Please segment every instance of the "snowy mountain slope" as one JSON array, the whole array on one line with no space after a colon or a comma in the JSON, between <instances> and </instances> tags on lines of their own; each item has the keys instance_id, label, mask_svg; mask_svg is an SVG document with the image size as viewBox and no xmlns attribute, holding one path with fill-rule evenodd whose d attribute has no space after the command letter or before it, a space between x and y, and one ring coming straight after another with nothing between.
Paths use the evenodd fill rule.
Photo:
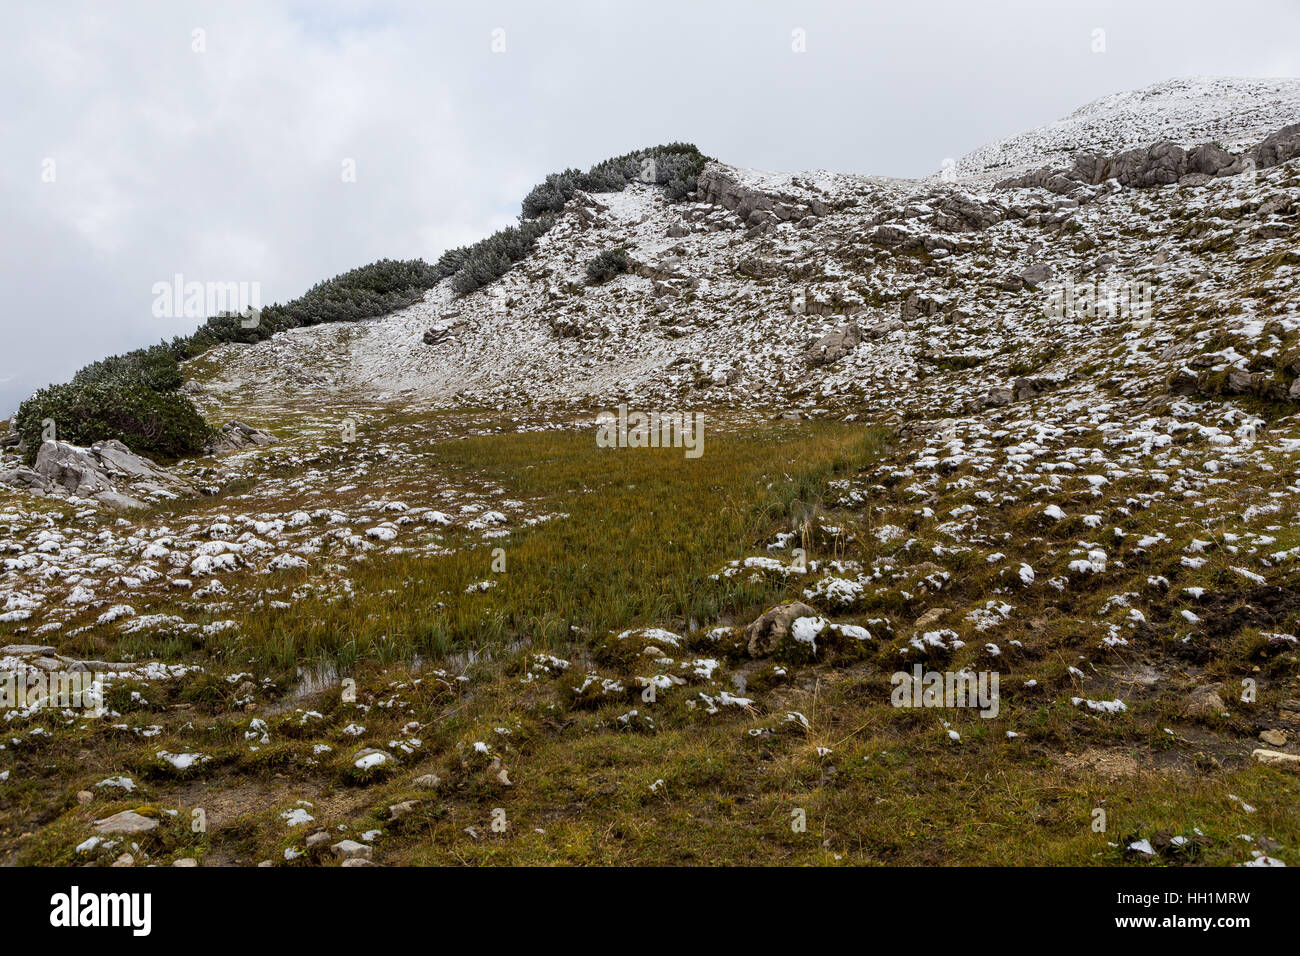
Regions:
<instances>
[{"instance_id":1,"label":"snowy mountain slope","mask_svg":"<svg viewBox=\"0 0 1300 956\"><path fill-rule=\"evenodd\" d=\"M1232 205L1249 211L1260 184L1234 175L1167 193L1088 187L1064 197L1039 190L992 190L988 175L967 181L887 180L830 173L772 174L714 164L711 174L734 191L820 212L787 219L701 200L668 204L656 188L641 186L575 200L526 261L477 293L457 297L444 281L413 307L373 321L298 329L255 346L226 345L195 363L215 402L223 395L404 397L448 405L610 404L626 398L802 408L857 405L906 386L915 400L933 403L926 380L947 363L967 368L959 385L966 397L1006 384L1044 338L1062 334L1044 310L1048 294L1019 274L1032 267L1047 276L1166 283L1210 265L1190 255L1170 255L1162 268L1153 259L1171 239L1157 223L1171 210ZM1225 143L1254 143L1292 117L1300 85L1295 81L1181 80L1091 103L1059 123L1006 140L1006 152L1021 165L1040 165L1084 144L1102 151L1181 131L1190 140L1211 134ZM831 363L810 362L805 354L812 342L850 321L882 339ZM637 268L602 285L587 285L584 266L597 252L626 246ZM1266 210L1245 234L1251 257L1288 246L1290 225L1268 226L1279 210ZM1080 328L1078 336L1104 341L1108 327L1102 321ZM1153 215L1134 206L1139 195L1162 207ZM1235 233L1246 224L1239 216L1218 225Z\"/></svg>"},{"instance_id":2,"label":"snowy mountain slope","mask_svg":"<svg viewBox=\"0 0 1300 956\"><path fill-rule=\"evenodd\" d=\"M1073 153L1084 148L1108 153L1168 140L1187 145L1218 141L1227 148L1260 140L1272 130L1300 120L1300 80L1208 77L1171 79L1140 90L1120 92L1099 98L1055 122L1001 139L975 150L956 161L958 178L999 179L1042 165L1068 164Z\"/></svg>"},{"instance_id":3,"label":"snowy mountain slope","mask_svg":"<svg viewBox=\"0 0 1300 956\"><path fill-rule=\"evenodd\" d=\"M1294 808L1300 786L1300 482L1300 136L1254 172L1196 171L1147 189L1114 178L997 188L997 173L951 183L707 168L693 201L671 204L653 187L575 198L530 255L499 280L463 297L441 282L417 305L376 320L296 329L255 345L217 348L186 365L208 420L239 419L273 431L279 442L176 466L204 494L122 514L60 488L0 487L0 669L27 672L83 662L118 673L111 727L32 708L9 719L0 759L0 809L21 823L0 833L0 862L122 863L122 848L101 826L126 803L122 773L150 806L180 814L139 849L140 861L329 863L321 835L355 833L380 862L590 860L588 834L633 833L663 807L655 839L613 843L614 860L776 862L910 862L898 825L915 813L878 795L905 791L955 844L926 843L925 863L1300 863ZM650 412L703 411L706 452L699 458L602 446L591 415L624 400ZM900 715L888 679L901 664L1003 675L997 716L955 707ZM1094 150L1138 143L1188 112L1190 92L1137 104ZM1207 100L1225 90L1243 125L1203 102L1224 142L1256 142L1289 119L1207 80ZM769 837L789 806L826 795L843 808L805 849ZM1004 773L1007 791L1063 793L1061 812L1027 816L992 790L951 784ZM599 251L626 247L633 271L591 286L584 267ZM795 615L776 658L749 638L773 613ZM523 838L480 839L484 809L500 803ZM1117 824L1082 845L1096 792L1107 792ZM1048 135L1023 138L1027 165L1054 163ZM200 794L216 825L196 836L185 822ZM697 823L725 811L728 823L702 840ZM356 674L356 702L338 699L341 674ZM712 840L720 830L758 837L753 845ZM20 461L0 446L0 475Z\"/></svg>"}]
</instances>

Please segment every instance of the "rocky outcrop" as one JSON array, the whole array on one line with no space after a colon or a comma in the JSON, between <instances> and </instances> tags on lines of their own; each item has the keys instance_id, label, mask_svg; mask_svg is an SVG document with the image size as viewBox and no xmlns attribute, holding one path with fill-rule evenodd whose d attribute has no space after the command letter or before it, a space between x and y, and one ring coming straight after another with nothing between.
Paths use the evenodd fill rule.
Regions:
<instances>
[{"instance_id":1,"label":"rocky outcrop","mask_svg":"<svg viewBox=\"0 0 1300 956\"><path fill-rule=\"evenodd\" d=\"M1276 131L1244 154L1235 154L1214 143L1203 143L1187 150L1169 140L1109 155L1086 151L1076 154L1071 169L1042 168L997 182L995 189L1007 189L1037 187L1061 194L1071 193L1083 186L1097 186L1112 180L1128 188L1147 188L1178 183L1196 184L1246 171L1251 163L1260 168L1267 168L1300 156L1300 124L1293 124Z\"/></svg>"},{"instance_id":2,"label":"rocky outcrop","mask_svg":"<svg viewBox=\"0 0 1300 956\"><path fill-rule=\"evenodd\" d=\"M1268 168L1288 161L1300 155L1300 122L1282 128L1267 137L1249 153L1259 168Z\"/></svg>"},{"instance_id":3,"label":"rocky outcrop","mask_svg":"<svg viewBox=\"0 0 1300 956\"><path fill-rule=\"evenodd\" d=\"M40 447L33 468L22 466L0 473L0 483L42 495L49 494L93 500L116 510L147 508L149 499L170 498L198 493L194 486L146 458L135 455L121 441L109 440L96 443L86 448L59 441L47 441Z\"/></svg>"},{"instance_id":4,"label":"rocky outcrop","mask_svg":"<svg viewBox=\"0 0 1300 956\"><path fill-rule=\"evenodd\" d=\"M937 202L932 220L936 227L951 232L970 232L984 230L1004 220L1010 214L1006 207L992 200L980 199L963 192L954 191Z\"/></svg>"},{"instance_id":5,"label":"rocky outcrop","mask_svg":"<svg viewBox=\"0 0 1300 956\"><path fill-rule=\"evenodd\" d=\"M0 472L0 483L39 495L47 494L51 489L51 482L44 476L25 466L18 467Z\"/></svg>"},{"instance_id":6,"label":"rocky outcrop","mask_svg":"<svg viewBox=\"0 0 1300 956\"><path fill-rule=\"evenodd\" d=\"M751 237L771 232L779 222L801 221L809 217L824 216L828 210L824 203L815 198L805 201L789 196L768 193L742 184L732 177L723 166L710 163L697 179L696 191L700 199L732 211L741 219Z\"/></svg>"},{"instance_id":7,"label":"rocky outcrop","mask_svg":"<svg viewBox=\"0 0 1300 956\"><path fill-rule=\"evenodd\" d=\"M844 324L821 338L805 352L805 361L811 366L816 367L836 362L852 352L863 341L863 331L855 320Z\"/></svg>"},{"instance_id":8,"label":"rocky outcrop","mask_svg":"<svg viewBox=\"0 0 1300 956\"><path fill-rule=\"evenodd\" d=\"M278 440L268 432L255 428L237 420L231 420L219 430L217 438L205 447L205 453L219 455L248 448L275 444Z\"/></svg>"}]
</instances>

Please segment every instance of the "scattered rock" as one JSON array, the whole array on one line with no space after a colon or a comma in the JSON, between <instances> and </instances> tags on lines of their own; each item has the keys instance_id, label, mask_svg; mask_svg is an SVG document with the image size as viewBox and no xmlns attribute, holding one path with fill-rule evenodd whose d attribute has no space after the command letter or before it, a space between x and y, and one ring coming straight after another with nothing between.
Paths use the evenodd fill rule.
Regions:
<instances>
[{"instance_id":1,"label":"scattered rock","mask_svg":"<svg viewBox=\"0 0 1300 956\"><path fill-rule=\"evenodd\" d=\"M230 420L220 430L216 438L204 448L206 454L219 455L248 448L275 444L278 440L268 432L253 427L237 420Z\"/></svg>"},{"instance_id":2,"label":"scattered rock","mask_svg":"<svg viewBox=\"0 0 1300 956\"><path fill-rule=\"evenodd\" d=\"M789 638L791 625L800 617L817 617L817 611L799 601L775 607L770 609L746 627L744 634L750 656L759 657L767 655Z\"/></svg>"},{"instance_id":3,"label":"scattered rock","mask_svg":"<svg viewBox=\"0 0 1300 956\"><path fill-rule=\"evenodd\" d=\"M1259 738L1262 742L1274 747L1282 747L1286 746L1288 739L1287 734L1281 730L1273 729L1267 729L1259 733Z\"/></svg>"},{"instance_id":4,"label":"scattered rock","mask_svg":"<svg viewBox=\"0 0 1300 956\"><path fill-rule=\"evenodd\" d=\"M109 817L95 821L94 826L100 834L131 835L145 833L158 828L159 822L156 818L142 815L132 810L124 810Z\"/></svg>"},{"instance_id":5,"label":"scattered rock","mask_svg":"<svg viewBox=\"0 0 1300 956\"><path fill-rule=\"evenodd\" d=\"M350 839L345 839L333 845L331 851L335 857L344 860L360 859L369 860L372 851L370 846Z\"/></svg>"},{"instance_id":6,"label":"scattered rock","mask_svg":"<svg viewBox=\"0 0 1300 956\"><path fill-rule=\"evenodd\" d=\"M1300 755L1293 754L1263 749L1255 749L1251 755L1262 764L1295 772L1300 772Z\"/></svg>"},{"instance_id":7,"label":"scattered rock","mask_svg":"<svg viewBox=\"0 0 1300 956\"><path fill-rule=\"evenodd\" d=\"M1197 688L1189 696L1184 705L1183 712L1188 717L1218 717L1227 713L1227 709L1219 693L1222 685L1214 684Z\"/></svg>"},{"instance_id":8,"label":"scattered rock","mask_svg":"<svg viewBox=\"0 0 1300 956\"><path fill-rule=\"evenodd\" d=\"M808 349L804 356L807 363L814 367L836 362L852 352L863 341L863 331L856 321L851 321L824 336Z\"/></svg>"}]
</instances>

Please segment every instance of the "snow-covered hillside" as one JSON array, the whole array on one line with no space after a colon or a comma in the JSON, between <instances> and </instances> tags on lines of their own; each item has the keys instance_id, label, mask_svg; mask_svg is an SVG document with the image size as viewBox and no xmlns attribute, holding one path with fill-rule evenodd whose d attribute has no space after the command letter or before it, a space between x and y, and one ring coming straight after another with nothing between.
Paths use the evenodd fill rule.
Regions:
<instances>
[{"instance_id":1,"label":"snow-covered hillside","mask_svg":"<svg viewBox=\"0 0 1300 956\"><path fill-rule=\"evenodd\" d=\"M1075 151L1086 149L1110 153L1167 140L1186 145L1217 141L1229 149L1258 141L1279 127L1300 121L1300 79L1262 79L1219 77L1193 77L1168 80L1143 89L1116 93L1096 99L1057 121L1000 139L977 149L956 161L958 177L1000 179L1031 168L1068 162Z\"/></svg>"},{"instance_id":2,"label":"snow-covered hillside","mask_svg":"<svg viewBox=\"0 0 1300 956\"><path fill-rule=\"evenodd\" d=\"M655 187L634 185L621 193L577 197L527 260L487 287L462 298L443 281L416 306L374 321L297 329L255 346L226 345L195 364L217 404L223 396L406 397L434 403L521 407L537 403L611 404L625 397L811 409L885 400L900 388L926 406L956 406L1007 382L1044 338L1077 337L1080 348L1064 361L1087 362L1087 343L1103 347L1111 330L1101 321L1062 330L1045 313L1047 277L1170 285L1204 272L1211 260L1177 249L1160 221L1168 215L1201 217L1204 230L1238 232L1246 258L1288 247L1289 221L1269 225L1287 206L1260 212L1260 191L1285 179L1280 170L1263 183L1231 175L1156 192L1082 186L1065 195L1045 191L994 189L995 173L1054 163L1083 146L1101 154L1174 136L1190 147L1208 139L1244 148L1300 116L1300 81L1180 80L1096 101L1057 123L1003 141L963 159L957 171L979 170L972 180L887 180L831 173L773 174L713 164L695 201L669 204ZM599 251L626 246L636 269L602 285L587 285L584 266ZM850 338L868 340L836 362L810 361L809 346L848 324ZM953 361L969 371L936 395L921 383ZM1228 274L1227 254L1215 257L1216 273ZM1215 220L1225 205L1249 212Z\"/></svg>"}]
</instances>

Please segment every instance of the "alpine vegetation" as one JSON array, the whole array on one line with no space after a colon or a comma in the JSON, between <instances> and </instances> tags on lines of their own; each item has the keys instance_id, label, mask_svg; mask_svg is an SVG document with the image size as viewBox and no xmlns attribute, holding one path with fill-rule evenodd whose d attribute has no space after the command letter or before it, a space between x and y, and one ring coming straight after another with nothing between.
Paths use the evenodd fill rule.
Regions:
<instances>
[{"instance_id":1,"label":"alpine vegetation","mask_svg":"<svg viewBox=\"0 0 1300 956\"><path fill-rule=\"evenodd\" d=\"M99 361L27 399L0 438L0 678L0 863L30 866L280 868L441 865L879 865L1300 866L1300 103L1300 80L1192 78L1109 96L909 179L823 170L768 172L675 143L545 177L508 229L429 259L384 259L324 281L288 303L189 320L185 334ZM65 707L58 675L97 674L103 707Z\"/></svg>"},{"instance_id":2,"label":"alpine vegetation","mask_svg":"<svg viewBox=\"0 0 1300 956\"><path fill-rule=\"evenodd\" d=\"M626 405L619 405L616 412L601 412L596 419L596 446L602 448L685 448L685 457L691 459L698 458L703 454L704 436L704 415L699 412L629 412Z\"/></svg>"}]
</instances>

